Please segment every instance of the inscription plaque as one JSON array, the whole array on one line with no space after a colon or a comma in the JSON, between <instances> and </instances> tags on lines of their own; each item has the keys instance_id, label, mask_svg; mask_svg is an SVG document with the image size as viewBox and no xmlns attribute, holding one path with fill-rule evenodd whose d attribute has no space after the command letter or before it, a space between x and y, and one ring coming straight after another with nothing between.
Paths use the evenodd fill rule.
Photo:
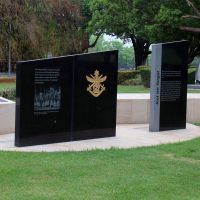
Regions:
<instances>
[{"instance_id":1,"label":"inscription plaque","mask_svg":"<svg viewBox=\"0 0 200 200\"><path fill-rule=\"evenodd\" d=\"M182 129L186 128L186 115L187 93L187 70L188 66L187 62L188 54L188 41L181 41L179 42L173 42L169 43L159 44L152 45L152 55L151 78L151 91L150 114L150 131L160 131L178 129Z\"/></svg>"},{"instance_id":2,"label":"inscription plaque","mask_svg":"<svg viewBox=\"0 0 200 200\"><path fill-rule=\"evenodd\" d=\"M16 123L15 146L24 146L59 142L115 136L116 128L116 112L117 90L118 51L109 51L97 53L75 55L48 59L20 62L17 63L16 86Z\"/></svg>"}]
</instances>

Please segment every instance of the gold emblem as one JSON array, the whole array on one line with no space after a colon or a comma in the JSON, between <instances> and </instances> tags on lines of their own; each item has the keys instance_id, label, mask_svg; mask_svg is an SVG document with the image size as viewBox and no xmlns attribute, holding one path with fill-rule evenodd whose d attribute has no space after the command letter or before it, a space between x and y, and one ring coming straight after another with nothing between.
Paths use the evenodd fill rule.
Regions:
<instances>
[{"instance_id":1,"label":"gold emblem","mask_svg":"<svg viewBox=\"0 0 200 200\"><path fill-rule=\"evenodd\" d=\"M94 75L86 76L87 81L91 83L87 88L87 91L91 93L94 97L99 97L102 93L102 92L106 90L105 86L102 83L106 81L107 77L107 76L100 75L99 71L97 70L95 70Z\"/></svg>"}]
</instances>

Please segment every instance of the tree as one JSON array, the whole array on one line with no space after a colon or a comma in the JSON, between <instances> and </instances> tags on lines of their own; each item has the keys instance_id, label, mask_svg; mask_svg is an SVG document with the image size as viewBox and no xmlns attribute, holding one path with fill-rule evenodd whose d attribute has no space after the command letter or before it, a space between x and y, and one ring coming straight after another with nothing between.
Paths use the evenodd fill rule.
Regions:
<instances>
[{"instance_id":1,"label":"tree","mask_svg":"<svg viewBox=\"0 0 200 200\"><path fill-rule=\"evenodd\" d=\"M198 2L195 3L191 0L186 0L186 1L191 8L194 12L195 13L194 15L192 14L182 16L183 19L185 19L185 21L189 19L191 19L200 20L200 3ZM184 31L192 32L196 33L200 33L200 27L183 26L182 26L179 28Z\"/></svg>"},{"instance_id":2,"label":"tree","mask_svg":"<svg viewBox=\"0 0 200 200\"><path fill-rule=\"evenodd\" d=\"M23 49L28 49L25 47L30 46L31 43L34 47L34 44L37 42L34 40L35 36L36 30L33 25L31 16L29 16L26 9L25 8L26 4L26 0L8 0L4 1L0 1L0 24L1 28L0 33L0 47L3 57L8 60L8 67L9 75L11 72L11 61L13 57L15 57L19 58L20 51Z\"/></svg>"},{"instance_id":3,"label":"tree","mask_svg":"<svg viewBox=\"0 0 200 200\"><path fill-rule=\"evenodd\" d=\"M42 28L43 35L42 40L43 48L46 53L51 52L55 56L67 54L73 54L87 52L88 48L94 46L99 38L97 38L92 45L89 42L90 35L87 31L87 23L90 17L90 12L88 12L88 0L75 0L77 1L69 0L61 0L57 1L51 0L42 0L39 7L37 3L37 8L33 9L37 11L37 14L38 22Z\"/></svg>"},{"instance_id":4,"label":"tree","mask_svg":"<svg viewBox=\"0 0 200 200\"><path fill-rule=\"evenodd\" d=\"M192 12L191 8L187 5L186 1L178 0L174 0L173 2L170 0L166 0L165 2L161 2L160 7L157 11L149 24L145 25L146 32L146 36L151 43L162 42L181 40L187 40L190 42L189 51L188 56L189 54L188 63L191 63L195 57L196 56L200 55L200 35L195 33L183 31L183 27L187 27L188 20L186 22L184 17L181 17L187 13L192 14ZM198 25L195 21L190 21L189 23L193 25L194 27Z\"/></svg>"},{"instance_id":5,"label":"tree","mask_svg":"<svg viewBox=\"0 0 200 200\"><path fill-rule=\"evenodd\" d=\"M96 45L94 48L90 49L90 52L104 51L113 50L118 50L119 52L119 59L118 57L119 63L119 69L131 69L135 68L134 63L134 59L133 54L134 56L134 51L132 47L125 46L122 41L117 40L107 41L105 40L103 36L101 36ZM91 38L91 42L92 44L95 39L93 35Z\"/></svg>"},{"instance_id":6,"label":"tree","mask_svg":"<svg viewBox=\"0 0 200 200\"><path fill-rule=\"evenodd\" d=\"M20 5L18 1L7 0L9 1L1 1L0 4L0 22L1 28L0 32L1 36L1 41L2 47L1 49L4 55L8 60L8 65L9 75L11 72L11 61L12 41L16 39L18 34L19 27L21 23L20 21L22 18L23 13L21 7L21 3Z\"/></svg>"},{"instance_id":7,"label":"tree","mask_svg":"<svg viewBox=\"0 0 200 200\"><path fill-rule=\"evenodd\" d=\"M4 59L8 60L9 72L11 71L11 59L16 60L23 59L23 60L45 57L50 53L55 56L86 52L90 46L89 41L90 36L86 29L87 27L87 21L90 15L87 11L87 2L80 0L61 0L57 1L51 0L2 0L0 3L0 27L1 25L0 34L0 60ZM98 38L96 40L93 45L95 44Z\"/></svg>"},{"instance_id":8,"label":"tree","mask_svg":"<svg viewBox=\"0 0 200 200\"><path fill-rule=\"evenodd\" d=\"M147 0L115 0L111 1L107 0L91 0L90 5L90 10L93 14L91 19L89 23L89 30L94 34L105 33L109 35L115 35L123 39L131 40L134 48L134 54L136 67L144 64L147 57L150 53L149 49L150 43L147 38L142 36L146 34L145 33L144 25L148 23L152 18L152 16L158 8L158 1L154 0L149 1Z\"/></svg>"},{"instance_id":9,"label":"tree","mask_svg":"<svg viewBox=\"0 0 200 200\"><path fill-rule=\"evenodd\" d=\"M192 62L195 56L200 55L200 36L197 34L199 26L199 15L200 5L199 0L150 0L114 0L111 2L107 0L91 0L90 8L93 13L91 21L89 22L89 26L93 33L97 34L101 32L112 35L115 35L122 38L131 40L135 51L135 60L136 66L142 65L146 61L146 57L150 54L149 47L151 43L163 42L179 40L189 40L190 44L189 56L188 63ZM188 32L188 27L192 27L193 32ZM196 15L193 15L195 11Z\"/></svg>"}]
</instances>

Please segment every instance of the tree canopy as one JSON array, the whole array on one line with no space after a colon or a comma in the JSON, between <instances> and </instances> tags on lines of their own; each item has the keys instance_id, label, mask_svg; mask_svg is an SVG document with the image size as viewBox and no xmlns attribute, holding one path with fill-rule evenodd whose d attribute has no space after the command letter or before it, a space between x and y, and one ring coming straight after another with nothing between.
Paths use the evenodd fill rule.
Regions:
<instances>
[{"instance_id":1,"label":"tree canopy","mask_svg":"<svg viewBox=\"0 0 200 200\"><path fill-rule=\"evenodd\" d=\"M110 41L104 39L104 36L101 36L96 45L94 48L89 49L89 52L103 51L114 50L118 50L119 52L119 60L118 58L119 64L119 69L122 70L127 70L135 68L134 61L134 52L133 48L127 45L123 44L123 42L119 40L115 39ZM93 35L91 38L91 42L92 44L95 40L95 38Z\"/></svg>"},{"instance_id":2,"label":"tree canopy","mask_svg":"<svg viewBox=\"0 0 200 200\"><path fill-rule=\"evenodd\" d=\"M82 0L61 0L57 1L51 0L2 0L0 3L0 24L1 28L0 33L0 60L11 60L11 56L13 60L40 58L41 57L46 57L50 53L54 56L86 52L89 46L89 40L90 36L86 29L87 23L89 16L85 9L86 8Z\"/></svg>"},{"instance_id":3,"label":"tree canopy","mask_svg":"<svg viewBox=\"0 0 200 200\"><path fill-rule=\"evenodd\" d=\"M190 0L128 0L113 0L112 2L108 0L91 0L90 5L91 12L93 13L89 25L90 30L95 34L106 33L106 34L115 35L123 39L131 39L135 52L135 60L136 66L143 65L149 53L149 47L151 43L172 41L177 40L190 40L189 64L194 58L194 57L200 54L199 38L200 34L189 33L182 29L189 24L194 27L198 27L200 23L193 19L186 21L185 15L192 15L194 12L194 8L187 2L193 2ZM192 1L199 7L200 2L197 0Z\"/></svg>"},{"instance_id":4,"label":"tree canopy","mask_svg":"<svg viewBox=\"0 0 200 200\"><path fill-rule=\"evenodd\" d=\"M160 42L164 42L176 40L190 40L190 46L189 57L188 64L194 59L194 57L200 55L200 1L198 0L101 0L61 0L57 1L53 0L2 0L0 3L0 60L8 60L9 64L12 60L22 60L45 57L49 54L56 56L78 53L87 52L89 47L94 47L101 35L105 33L116 36L124 40L131 41L134 49L132 58L134 58L136 67L144 64L147 58L150 53L149 48L150 44ZM92 34L97 35L92 44L89 43L89 39Z\"/></svg>"},{"instance_id":5,"label":"tree canopy","mask_svg":"<svg viewBox=\"0 0 200 200\"><path fill-rule=\"evenodd\" d=\"M189 24L193 26L193 27L197 26L198 28L199 24L196 20L191 19L186 21L184 17L191 15L193 11L188 5L186 1L178 0L174 0L173 2L169 0L166 0L165 2L161 4L160 8L154 16L151 23L149 23L145 25L146 33L146 37L151 43L158 42L163 42L181 40L188 40L190 43L189 56L188 63L191 63L195 57L196 56L200 55L200 34L195 33L193 32L189 32L184 30L188 25Z\"/></svg>"},{"instance_id":6,"label":"tree canopy","mask_svg":"<svg viewBox=\"0 0 200 200\"><path fill-rule=\"evenodd\" d=\"M112 2L108 0L90 0L90 9L92 13L92 17L89 23L89 30L95 34L99 34L104 33L111 35L115 35L123 39L127 39L131 40L134 48L135 56L135 60L136 66L143 65L149 53L149 48L150 44L149 41L140 36L143 34L144 29L143 29L145 21L146 15L148 15L144 13L151 13L151 3L148 1L146 1L146 5L144 6L140 4L140 1L122 0L113 0ZM139 22L138 18L141 16L143 16Z\"/></svg>"},{"instance_id":7,"label":"tree canopy","mask_svg":"<svg viewBox=\"0 0 200 200\"><path fill-rule=\"evenodd\" d=\"M190 32L199 33L200 33L200 2L196 0L197 1L193 0L186 0L186 3L187 1L189 8L190 6L192 11L194 11L190 14L182 16L183 20L184 18L186 22L189 22L188 19L191 20L191 19L195 20L199 20L198 22L198 26L196 27L191 27L190 25L188 26L184 26L180 27L181 29L182 30Z\"/></svg>"}]
</instances>

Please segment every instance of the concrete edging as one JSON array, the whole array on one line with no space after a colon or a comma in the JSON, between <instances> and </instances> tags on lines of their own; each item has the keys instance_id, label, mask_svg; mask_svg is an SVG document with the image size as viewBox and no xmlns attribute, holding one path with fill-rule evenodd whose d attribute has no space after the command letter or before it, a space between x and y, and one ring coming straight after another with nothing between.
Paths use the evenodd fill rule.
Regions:
<instances>
[{"instance_id":1,"label":"concrete edging","mask_svg":"<svg viewBox=\"0 0 200 200\"><path fill-rule=\"evenodd\" d=\"M103 149L118 148L122 149L143 147L154 146L164 144L181 142L189 140L200 137L200 127L195 126L191 124L187 124L187 129L169 131L157 132L149 132L148 124L141 124L139 125L133 124L131 125L117 125L116 130L116 137L102 138L78 141L57 143L40 145L24 147L14 147L14 134L0 135L0 151L9 151L32 152L48 152L71 151L85 151L99 149Z\"/></svg>"},{"instance_id":2,"label":"concrete edging","mask_svg":"<svg viewBox=\"0 0 200 200\"><path fill-rule=\"evenodd\" d=\"M118 94L117 107L117 124L145 124L149 123L150 100L150 94ZM2 134L13 133L15 132L15 102L7 100L7 99L0 97L0 99L7 101L5 102L0 102L0 135ZM200 122L200 94L188 94L187 107L187 122L192 123L196 122Z\"/></svg>"},{"instance_id":3,"label":"concrete edging","mask_svg":"<svg viewBox=\"0 0 200 200\"><path fill-rule=\"evenodd\" d=\"M150 94L118 94L117 113L117 124L136 124L149 123L150 102ZM196 122L200 122L200 94L188 94L187 99L187 122L192 123Z\"/></svg>"},{"instance_id":4,"label":"concrete edging","mask_svg":"<svg viewBox=\"0 0 200 200\"><path fill-rule=\"evenodd\" d=\"M0 100L2 100L3 102L0 101L0 136L2 134L6 134L15 132L15 102L9 100L4 98L0 97Z\"/></svg>"}]
</instances>

